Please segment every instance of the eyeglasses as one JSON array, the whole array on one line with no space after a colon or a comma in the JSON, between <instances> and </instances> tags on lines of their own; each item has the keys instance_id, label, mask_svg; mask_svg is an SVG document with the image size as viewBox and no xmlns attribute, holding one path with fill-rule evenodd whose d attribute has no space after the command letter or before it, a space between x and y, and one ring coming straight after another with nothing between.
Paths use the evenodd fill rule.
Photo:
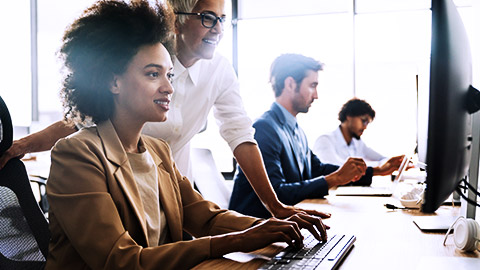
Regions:
<instances>
[{"instance_id":1,"label":"eyeglasses","mask_svg":"<svg viewBox=\"0 0 480 270\"><path fill-rule=\"evenodd\" d=\"M219 17L214 13L209 11L204 11L206 12L198 13L176 12L175 13L175 14L180 15L192 15L201 16L201 20L202 24L205 28L210 28L208 29L214 28L217 23L217 21L221 23L222 25L226 21L226 17L225 16Z\"/></svg>"},{"instance_id":2,"label":"eyeglasses","mask_svg":"<svg viewBox=\"0 0 480 270\"><path fill-rule=\"evenodd\" d=\"M371 122L371 120L367 117L363 117L359 119L361 120L361 121L364 126L366 126L370 124Z\"/></svg>"}]
</instances>

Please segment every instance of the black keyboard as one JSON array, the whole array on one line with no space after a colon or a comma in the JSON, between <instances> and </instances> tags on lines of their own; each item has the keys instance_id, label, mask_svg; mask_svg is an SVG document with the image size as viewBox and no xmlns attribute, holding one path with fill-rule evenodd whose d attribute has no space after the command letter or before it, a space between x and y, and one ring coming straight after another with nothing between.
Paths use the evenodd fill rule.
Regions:
<instances>
[{"instance_id":1,"label":"black keyboard","mask_svg":"<svg viewBox=\"0 0 480 270\"><path fill-rule=\"evenodd\" d=\"M302 230L302 234L304 235L304 247L300 249L296 249L292 247L288 247L258 269L335 269L344 257L352 247L356 239L354 235L346 235L338 234L331 236L329 234L329 239L325 242L320 242L314 238L314 236L307 231Z\"/></svg>"}]
</instances>

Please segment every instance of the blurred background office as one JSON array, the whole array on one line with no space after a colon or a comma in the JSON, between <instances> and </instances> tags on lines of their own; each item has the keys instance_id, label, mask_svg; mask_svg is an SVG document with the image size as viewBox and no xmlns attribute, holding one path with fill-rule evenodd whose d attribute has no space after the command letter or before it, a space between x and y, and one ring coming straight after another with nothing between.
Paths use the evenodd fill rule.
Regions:
<instances>
[{"instance_id":1,"label":"blurred background office","mask_svg":"<svg viewBox=\"0 0 480 270\"><path fill-rule=\"evenodd\" d=\"M274 98L268 79L270 64L281 53L298 53L315 58L326 64L325 70L320 74L319 98L313 105L308 114L300 115L299 120L311 143L321 134L331 131L338 126L337 114L342 104L354 96L367 100L378 113L375 119L361 138L371 147L388 156L413 153L416 144L417 120L417 98L417 89L428 89L430 56L431 24L430 0L261 0L226 0L227 17L232 19L225 24L225 34L217 51L229 58L238 73L240 88L246 110L253 120L269 108ZM67 25L95 0L18 0L3 2L0 11L0 93L10 108L17 138L43 128L62 118L62 109L59 96L62 75L60 70L61 64L56 54L61 44L61 37ZM474 86L480 87L480 31L474 27L480 25L480 0L456 0L456 4L469 35L473 61ZM233 170L232 155L228 145L220 139L213 115L209 120L206 131L196 136L192 142L193 147L211 148L219 170L226 172Z\"/></svg>"}]
</instances>

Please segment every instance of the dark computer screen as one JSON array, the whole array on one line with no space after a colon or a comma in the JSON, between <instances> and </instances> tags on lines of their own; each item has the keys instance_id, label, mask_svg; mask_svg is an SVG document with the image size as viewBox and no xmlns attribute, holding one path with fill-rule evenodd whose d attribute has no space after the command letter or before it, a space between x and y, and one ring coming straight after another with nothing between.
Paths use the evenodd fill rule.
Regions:
<instances>
[{"instance_id":1,"label":"dark computer screen","mask_svg":"<svg viewBox=\"0 0 480 270\"><path fill-rule=\"evenodd\" d=\"M425 195L422 207L423 212L432 213L445 201L456 188L461 180L467 175L471 156L472 142L472 117L467 107L469 93L472 89L472 63L469 43L465 28L456 7L451 0L432 0L432 33L430 75L430 85L428 94L419 93L419 106L428 106L428 117L419 114L418 148L420 161L426 163L427 174ZM427 96L428 104L421 104L421 98ZM423 123L427 117L428 124ZM426 132L421 128L428 128Z\"/></svg>"}]
</instances>

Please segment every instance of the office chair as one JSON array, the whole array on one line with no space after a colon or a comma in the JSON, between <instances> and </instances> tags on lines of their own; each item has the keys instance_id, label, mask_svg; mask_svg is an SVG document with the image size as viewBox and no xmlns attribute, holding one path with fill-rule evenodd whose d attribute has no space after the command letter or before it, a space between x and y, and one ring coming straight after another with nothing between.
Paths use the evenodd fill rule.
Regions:
<instances>
[{"instance_id":1,"label":"office chair","mask_svg":"<svg viewBox=\"0 0 480 270\"><path fill-rule=\"evenodd\" d=\"M50 237L50 233L48 227L48 223L33 194L29 179L23 162L16 158L10 160L0 172L0 269L43 269L45 265L48 252L48 245ZM0 96L0 121L1 125L0 134L0 155L11 146L13 136L11 120L6 105Z\"/></svg>"},{"instance_id":2,"label":"office chair","mask_svg":"<svg viewBox=\"0 0 480 270\"><path fill-rule=\"evenodd\" d=\"M192 158L192 169L193 181L195 185L204 198L217 204L222 208L227 209L231 195L232 189L227 186L224 178L217 168L211 152L209 149L197 148L192 148L191 156Z\"/></svg>"},{"instance_id":3,"label":"office chair","mask_svg":"<svg viewBox=\"0 0 480 270\"><path fill-rule=\"evenodd\" d=\"M0 97L0 153L2 154L12 145L13 137L13 128L9 112L7 107L1 96Z\"/></svg>"}]
</instances>

